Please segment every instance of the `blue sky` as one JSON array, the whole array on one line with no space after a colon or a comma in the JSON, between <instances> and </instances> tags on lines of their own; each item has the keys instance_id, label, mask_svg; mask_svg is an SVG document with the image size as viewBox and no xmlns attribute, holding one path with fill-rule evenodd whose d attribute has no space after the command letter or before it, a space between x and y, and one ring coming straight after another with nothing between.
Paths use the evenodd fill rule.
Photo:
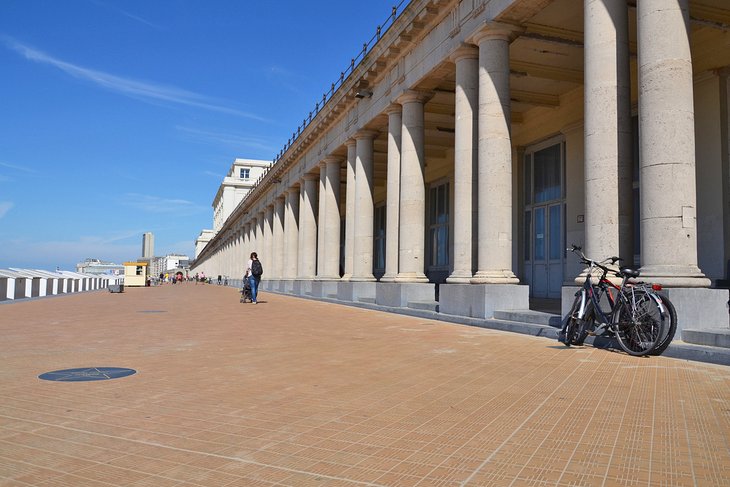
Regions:
<instances>
[{"instance_id":1,"label":"blue sky","mask_svg":"<svg viewBox=\"0 0 730 487\"><path fill-rule=\"evenodd\" d=\"M193 254L194 241L202 228L212 228L212 200L225 174L236 157L271 160L314 105L400 0L359 2L344 0L258 2L239 0L0 0L0 267L50 268L74 269L76 263L88 257L120 262L140 257L142 233L154 232L156 255L177 252Z\"/></svg>"}]
</instances>

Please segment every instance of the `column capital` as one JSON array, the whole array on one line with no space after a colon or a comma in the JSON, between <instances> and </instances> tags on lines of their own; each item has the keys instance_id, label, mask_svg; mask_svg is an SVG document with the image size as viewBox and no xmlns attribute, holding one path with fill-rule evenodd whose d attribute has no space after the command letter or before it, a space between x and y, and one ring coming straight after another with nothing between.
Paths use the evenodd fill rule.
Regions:
<instances>
[{"instance_id":1,"label":"column capital","mask_svg":"<svg viewBox=\"0 0 730 487\"><path fill-rule=\"evenodd\" d=\"M356 145L356 141L354 137L346 140L345 145L348 147L353 147Z\"/></svg>"},{"instance_id":2,"label":"column capital","mask_svg":"<svg viewBox=\"0 0 730 487\"><path fill-rule=\"evenodd\" d=\"M461 43L457 49L452 52L449 57L450 60L455 63L462 59L479 59L479 50L477 45L473 44L465 43Z\"/></svg>"},{"instance_id":3,"label":"column capital","mask_svg":"<svg viewBox=\"0 0 730 487\"><path fill-rule=\"evenodd\" d=\"M471 36L470 41L472 41L478 45L483 41L497 39L503 40L510 42L520 35L524 30L524 28L511 24L501 22L489 21L490 22L485 22L481 28Z\"/></svg>"},{"instance_id":4,"label":"column capital","mask_svg":"<svg viewBox=\"0 0 730 487\"><path fill-rule=\"evenodd\" d=\"M366 139L374 139L379 133L378 131L374 130L364 129L360 129L354 134L354 138L357 142L357 140Z\"/></svg>"},{"instance_id":5,"label":"column capital","mask_svg":"<svg viewBox=\"0 0 730 487\"><path fill-rule=\"evenodd\" d=\"M315 180L319 180L319 175L317 174L306 173L302 176L302 180L306 181L308 180L312 181Z\"/></svg>"},{"instance_id":6,"label":"column capital","mask_svg":"<svg viewBox=\"0 0 730 487\"><path fill-rule=\"evenodd\" d=\"M429 100L434 96L434 92L429 92L413 90L407 90L397 98L397 103L403 105L407 103L412 103L416 102L425 103Z\"/></svg>"},{"instance_id":7,"label":"column capital","mask_svg":"<svg viewBox=\"0 0 730 487\"><path fill-rule=\"evenodd\" d=\"M400 103L394 102L384 109L384 113L389 115L392 113L402 113L402 106Z\"/></svg>"},{"instance_id":8,"label":"column capital","mask_svg":"<svg viewBox=\"0 0 730 487\"><path fill-rule=\"evenodd\" d=\"M344 159L342 157L330 155L331 156L326 156L321 162L320 164L326 165L337 164L341 164Z\"/></svg>"}]
</instances>

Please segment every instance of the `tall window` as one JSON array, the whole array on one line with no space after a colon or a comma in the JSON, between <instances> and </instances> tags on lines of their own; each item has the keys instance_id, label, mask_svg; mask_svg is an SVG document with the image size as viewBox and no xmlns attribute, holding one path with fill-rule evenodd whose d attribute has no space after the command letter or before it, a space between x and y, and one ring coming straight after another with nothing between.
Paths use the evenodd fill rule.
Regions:
<instances>
[{"instance_id":1,"label":"tall window","mask_svg":"<svg viewBox=\"0 0 730 487\"><path fill-rule=\"evenodd\" d=\"M240 179L249 179L250 177L250 169L248 168L241 168L240 171Z\"/></svg>"},{"instance_id":2,"label":"tall window","mask_svg":"<svg viewBox=\"0 0 730 487\"><path fill-rule=\"evenodd\" d=\"M430 252L429 265L431 268L440 267L448 267L449 263L449 185L446 183L437 186L431 187L429 191L429 236Z\"/></svg>"},{"instance_id":3,"label":"tall window","mask_svg":"<svg viewBox=\"0 0 730 487\"><path fill-rule=\"evenodd\" d=\"M375 208L374 221L374 270L380 270L384 271L385 267L385 251L386 229L386 205L382 205Z\"/></svg>"}]
</instances>

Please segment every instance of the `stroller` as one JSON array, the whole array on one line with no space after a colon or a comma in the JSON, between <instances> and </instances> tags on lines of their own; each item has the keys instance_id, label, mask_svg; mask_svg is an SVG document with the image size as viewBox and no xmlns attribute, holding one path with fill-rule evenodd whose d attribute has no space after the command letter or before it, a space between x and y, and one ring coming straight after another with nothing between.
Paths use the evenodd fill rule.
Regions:
<instances>
[{"instance_id":1,"label":"stroller","mask_svg":"<svg viewBox=\"0 0 730 487\"><path fill-rule=\"evenodd\" d=\"M244 303L248 302L251 303L252 301L251 287L248 278L244 278L243 288L241 290L241 294L240 303Z\"/></svg>"}]
</instances>

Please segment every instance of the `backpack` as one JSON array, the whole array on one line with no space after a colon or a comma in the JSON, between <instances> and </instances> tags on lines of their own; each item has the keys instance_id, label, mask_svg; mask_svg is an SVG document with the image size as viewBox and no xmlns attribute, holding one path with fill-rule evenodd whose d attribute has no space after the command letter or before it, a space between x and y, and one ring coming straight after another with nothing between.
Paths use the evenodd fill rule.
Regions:
<instances>
[{"instance_id":1,"label":"backpack","mask_svg":"<svg viewBox=\"0 0 730 487\"><path fill-rule=\"evenodd\" d=\"M263 269L261 264L259 260L253 260L252 264L251 265L251 271L253 276L257 278L260 278L263 273Z\"/></svg>"}]
</instances>

